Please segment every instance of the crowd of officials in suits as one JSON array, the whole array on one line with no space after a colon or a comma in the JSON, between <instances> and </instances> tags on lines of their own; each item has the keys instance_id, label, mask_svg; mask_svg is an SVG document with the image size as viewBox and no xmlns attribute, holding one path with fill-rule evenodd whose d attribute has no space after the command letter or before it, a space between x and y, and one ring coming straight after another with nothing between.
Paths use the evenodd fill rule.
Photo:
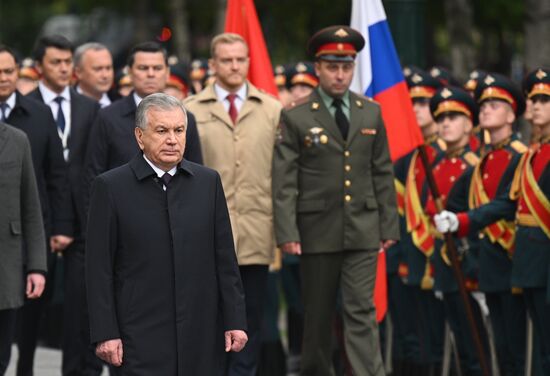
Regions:
<instances>
[{"instance_id":1,"label":"crowd of officials in suits","mask_svg":"<svg viewBox=\"0 0 550 376\"><path fill-rule=\"evenodd\" d=\"M10 154L25 166L16 177L4 172L11 162L0 159L0 190L4 196L5 180L21 179L38 193L39 201L27 206L29 221L25 228L7 216L9 234L30 233L26 246L37 253L7 258L0 254L1 283L27 295L0 293L0 333L18 345L17 375L31 375L41 318L54 292L53 281L61 256L64 264L63 361L63 375L99 374L103 366L90 343L90 321L94 343L105 339L93 333L101 318L89 317L85 285L94 279L86 275L85 231L92 183L98 175L128 163L140 151L134 136L137 105L149 94L164 92L182 100L188 112L185 159L215 169L220 174L229 212L245 301L248 342L243 351L229 354L223 366L224 374L237 375L300 373L310 375L338 374L385 375L379 341L385 344L386 368L396 375L437 375L444 369L451 347L451 374L474 375L483 374L441 233L452 232L459 249L461 269L492 374L524 376L526 365L539 375L550 374L550 82L550 69L540 68L528 74L521 86L503 75L476 70L462 86L441 66L426 72L413 66L404 70L418 125L423 135L429 164L442 197L435 200L427 185L425 169L417 150L390 164L385 133L377 103L349 91L355 54L364 46L363 38L347 26L323 29L311 39L307 49L316 62L302 62L274 68L279 101L246 82L248 50L242 39L223 34L213 41L210 62L196 60L188 67L169 59L164 49L155 42L140 43L130 51L126 67L115 75L109 50L99 43L88 43L75 48L63 36L42 37L36 44L32 62L22 60L8 46L0 46L0 121L23 131L12 134L0 127L0 155ZM389 315L382 324L380 340L370 299L377 254L380 247L387 249ZM280 297L284 296L288 346L283 349L279 325ZM11 343L0 340L0 374L9 362ZM25 278L10 271L25 266ZM49 252L37 246L42 241Z\"/></svg>"}]
</instances>

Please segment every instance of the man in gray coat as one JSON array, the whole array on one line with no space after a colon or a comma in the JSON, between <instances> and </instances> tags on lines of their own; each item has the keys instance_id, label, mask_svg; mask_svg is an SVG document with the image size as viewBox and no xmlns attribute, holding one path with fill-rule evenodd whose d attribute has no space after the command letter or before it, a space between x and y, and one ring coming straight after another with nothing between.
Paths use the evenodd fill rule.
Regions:
<instances>
[{"instance_id":1,"label":"man in gray coat","mask_svg":"<svg viewBox=\"0 0 550 376\"><path fill-rule=\"evenodd\" d=\"M46 268L46 243L38 192L32 162L30 144L24 133L0 121L0 284L0 375L3 375L9 363L10 353L15 327L16 310L23 305L25 296L29 299L39 298L44 289Z\"/></svg>"}]
</instances>

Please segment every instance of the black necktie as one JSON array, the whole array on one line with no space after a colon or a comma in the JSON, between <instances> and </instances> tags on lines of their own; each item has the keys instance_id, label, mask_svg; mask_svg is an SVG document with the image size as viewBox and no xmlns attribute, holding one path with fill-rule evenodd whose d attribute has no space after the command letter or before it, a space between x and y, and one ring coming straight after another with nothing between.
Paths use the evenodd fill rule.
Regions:
<instances>
[{"instance_id":1,"label":"black necktie","mask_svg":"<svg viewBox=\"0 0 550 376\"><path fill-rule=\"evenodd\" d=\"M1 102L0 105L0 121L5 122L7 117L6 115L6 111L8 108L8 104L4 102Z\"/></svg>"},{"instance_id":2,"label":"black necktie","mask_svg":"<svg viewBox=\"0 0 550 376\"><path fill-rule=\"evenodd\" d=\"M170 173L165 173L161 178L161 179L163 183L165 188L167 189L170 182L172 178L172 175L168 174Z\"/></svg>"},{"instance_id":3,"label":"black necktie","mask_svg":"<svg viewBox=\"0 0 550 376\"><path fill-rule=\"evenodd\" d=\"M349 128L349 121L344 113L342 109L343 102L341 98L337 98L333 100L333 104L332 104L335 108L336 109L335 114L335 120L344 139L345 140L347 139Z\"/></svg>"},{"instance_id":4,"label":"black necktie","mask_svg":"<svg viewBox=\"0 0 550 376\"><path fill-rule=\"evenodd\" d=\"M57 126L61 133L63 133L65 128L65 117L62 108L62 102L64 98L60 96L59 96L54 99L54 100L58 105L58 110L57 114L56 121Z\"/></svg>"}]
</instances>

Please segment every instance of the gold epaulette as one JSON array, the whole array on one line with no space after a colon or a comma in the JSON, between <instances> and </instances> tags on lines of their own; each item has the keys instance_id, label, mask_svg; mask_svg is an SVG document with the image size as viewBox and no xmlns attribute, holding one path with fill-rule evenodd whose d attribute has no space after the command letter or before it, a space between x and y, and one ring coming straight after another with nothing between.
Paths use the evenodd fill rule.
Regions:
<instances>
[{"instance_id":1,"label":"gold epaulette","mask_svg":"<svg viewBox=\"0 0 550 376\"><path fill-rule=\"evenodd\" d=\"M309 98L309 96L304 96L288 104L287 105L285 108L286 110L290 110L291 109L307 102L308 102ZM315 103L317 103L316 101Z\"/></svg>"},{"instance_id":2,"label":"gold epaulette","mask_svg":"<svg viewBox=\"0 0 550 376\"><path fill-rule=\"evenodd\" d=\"M510 145L515 151L521 154L525 153L528 149L528 147L520 141L519 140L515 140L511 142Z\"/></svg>"},{"instance_id":3,"label":"gold epaulette","mask_svg":"<svg viewBox=\"0 0 550 376\"><path fill-rule=\"evenodd\" d=\"M479 162L479 158L474 152L468 151L464 156L465 161L471 166L475 166Z\"/></svg>"},{"instance_id":4,"label":"gold epaulette","mask_svg":"<svg viewBox=\"0 0 550 376\"><path fill-rule=\"evenodd\" d=\"M446 143L445 142L445 141L440 138L438 138L437 141L438 146L439 146L442 151L446 151L447 147Z\"/></svg>"},{"instance_id":5,"label":"gold epaulette","mask_svg":"<svg viewBox=\"0 0 550 376\"><path fill-rule=\"evenodd\" d=\"M371 97L362 94L356 93L355 93L357 96L368 101L369 102L371 102L380 106L379 102L378 102Z\"/></svg>"}]
</instances>

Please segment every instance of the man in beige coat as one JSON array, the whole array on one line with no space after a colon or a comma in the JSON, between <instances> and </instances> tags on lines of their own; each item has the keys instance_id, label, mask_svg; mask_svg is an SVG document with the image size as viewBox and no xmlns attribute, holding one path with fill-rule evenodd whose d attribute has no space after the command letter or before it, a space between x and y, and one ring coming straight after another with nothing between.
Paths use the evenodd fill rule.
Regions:
<instances>
[{"instance_id":1,"label":"man in beige coat","mask_svg":"<svg viewBox=\"0 0 550 376\"><path fill-rule=\"evenodd\" d=\"M195 115L203 154L204 164L220 173L228 205L239 266L245 293L249 342L241 353L230 353L227 366L227 375L255 375L259 356L262 309L266 285L268 266L272 261L275 247L274 243L271 192L271 170L273 152L281 108L281 104L273 97L260 91L246 80L249 66L248 45L238 34L225 33L217 36L211 42L210 68L215 72L216 82L185 102L186 107Z\"/></svg>"}]
</instances>

